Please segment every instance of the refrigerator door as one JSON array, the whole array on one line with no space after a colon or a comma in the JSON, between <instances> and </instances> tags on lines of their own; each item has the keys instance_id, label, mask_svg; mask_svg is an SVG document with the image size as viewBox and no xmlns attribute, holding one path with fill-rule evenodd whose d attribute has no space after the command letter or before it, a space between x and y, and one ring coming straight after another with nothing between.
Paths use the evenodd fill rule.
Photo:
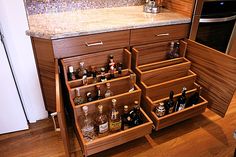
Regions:
<instances>
[{"instance_id":1,"label":"refrigerator door","mask_svg":"<svg viewBox=\"0 0 236 157\"><path fill-rule=\"evenodd\" d=\"M24 112L20 98L13 76L4 47L4 46L0 39L0 109L0 134L2 134L17 131L24 130L29 128L28 125Z\"/></svg>"}]
</instances>

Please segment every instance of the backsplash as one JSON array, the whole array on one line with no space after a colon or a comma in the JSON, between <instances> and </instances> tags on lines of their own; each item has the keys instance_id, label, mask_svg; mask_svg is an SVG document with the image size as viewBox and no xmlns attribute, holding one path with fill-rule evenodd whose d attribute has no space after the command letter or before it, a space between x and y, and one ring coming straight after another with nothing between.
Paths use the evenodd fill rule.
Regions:
<instances>
[{"instance_id":1,"label":"backsplash","mask_svg":"<svg viewBox=\"0 0 236 157\"><path fill-rule=\"evenodd\" d=\"M28 15L37 14L47 13L52 12L56 12L71 11L80 9L82 10L87 9L104 8L119 7L132 6L143 5L145 2L145 0L25 0L25 4L27 12Z\"/></svg>"}]
</instances>

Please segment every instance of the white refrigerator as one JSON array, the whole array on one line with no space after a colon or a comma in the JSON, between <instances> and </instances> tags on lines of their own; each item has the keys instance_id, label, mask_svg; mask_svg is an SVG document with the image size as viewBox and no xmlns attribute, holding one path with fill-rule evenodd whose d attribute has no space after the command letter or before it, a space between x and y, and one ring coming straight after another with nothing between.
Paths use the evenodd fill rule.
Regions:
<instances>
[{"instance_id":1,"label":"white refrigerator","mask_svg":"<svg viewBox=\"0 0 236 157\"><path fill-rule=\"evenodd\" d=\"M0 134L3 134L17 131L24 130L29 128L22 104L13 75L9 61L6 50L5 49L3 39L0 33L0 86Z\"/></svg>"}]
</instances>

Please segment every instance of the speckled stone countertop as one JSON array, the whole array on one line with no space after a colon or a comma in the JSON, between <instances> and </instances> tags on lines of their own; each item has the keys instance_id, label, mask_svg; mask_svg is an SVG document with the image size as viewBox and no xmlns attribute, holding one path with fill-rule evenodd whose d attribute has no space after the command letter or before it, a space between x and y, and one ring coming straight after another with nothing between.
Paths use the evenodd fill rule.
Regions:
<instances>
[{"instance_id":1,"label":"speckled stone countertop","mask_svg":"<svg viewBox=\"0 0 236 157\"><path fill-rule=\"evenodd\" d=\"M161 26L175 24L190 23L191 19L183 15L163 9L161 13L156 14L146 13L143 12L143 6L133 6L131 7L127 7L109 8L99 9L81 10L65 12L55 13L41 14L31 15L28 17L30 30L26 31L27 35L46 39L57 39L61 38L77 36L93 34L107 32L140 28L150 27L155 26Z\"/></svg>"}]
</instances>

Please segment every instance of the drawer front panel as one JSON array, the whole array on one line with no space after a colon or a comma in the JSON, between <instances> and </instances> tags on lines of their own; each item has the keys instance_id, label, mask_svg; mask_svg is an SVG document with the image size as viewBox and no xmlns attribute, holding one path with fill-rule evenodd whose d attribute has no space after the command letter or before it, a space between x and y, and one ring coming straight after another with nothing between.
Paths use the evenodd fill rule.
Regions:
<instances>
[{"instance_id":1,"label":"drawer front panel","mask_svg":"<svg viewBox=\"0 0 236 157\"><path fill-rule=\"evenodd\" d=\"M127 47L129 46L129 32L128 30L126 31L113 32L84 36L69 38L59 39L57 40L53 40L53 44L54 52L56 58L61 58L87 54L100 51L113 49Z\"/></svg>"},{"instance_id":2,"label":"drawer front panel","mask_svg":"<svg viewBox=\"0 0 236 157\"><path fill-rule=\"evenodd\" d=\"M180 25L173 25L169 26L155 27L140 29L131 30L131 35L130 44L131 46L136 45L138 45L152 43L163 41L181 39L187 37L189 30L189 24L182 24Z\"/></svg>"}]
</instances>

